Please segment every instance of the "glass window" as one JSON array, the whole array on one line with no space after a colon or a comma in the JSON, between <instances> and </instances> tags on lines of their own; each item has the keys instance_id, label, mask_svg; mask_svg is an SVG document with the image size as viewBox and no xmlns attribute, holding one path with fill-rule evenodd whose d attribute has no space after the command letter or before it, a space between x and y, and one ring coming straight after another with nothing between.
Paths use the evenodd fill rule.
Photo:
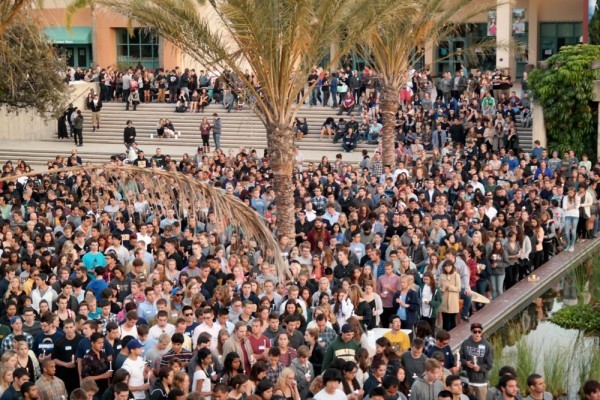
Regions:
<instances>
[{"instance_id":1,"label":"glass window","mask_svg":"<svg viewBox=\"0 0 600 400\"><path fill-rule=\"evenodd\" d=\"M573 37L574 35L573 29L573 25L569 23L564 24L560 23L562 24L557 24L557 36L560 37Z\"/></svg>"},{"instance_id":2,"label":"glass window","mask_svg":"<svg viewBox=\"0 0 600 400\"><path fill-rule=\"evenodd\" d=\"M153 46L149 45L145 45L141 46L141 57L144 58L152 58L153 56Z\"/></svg>"},{"instance_id":3,"label":"glass window","mask_svg":"<svg viewBox=\"0 0 600 400\"><path fill-rule=\"evenodd\" d=\"M124 28L118 28L116 33L117 39L117 56L119 62L127 63L133 65L141 62L146 68L156 68L158 65L158 36L155 31L141 28L136 28L131 32Z\"/></svg>"},{"instance_id":4,"label":"glass window","mask_svg":"<svg viewBox=\"0 0 600 400\"><path fill-rule=\"evenodd\" d=\"M541 36L556 36L557 31L556 26L556 24L552 23L542 23L541 26Z\"/></svg>"}]
</instances>

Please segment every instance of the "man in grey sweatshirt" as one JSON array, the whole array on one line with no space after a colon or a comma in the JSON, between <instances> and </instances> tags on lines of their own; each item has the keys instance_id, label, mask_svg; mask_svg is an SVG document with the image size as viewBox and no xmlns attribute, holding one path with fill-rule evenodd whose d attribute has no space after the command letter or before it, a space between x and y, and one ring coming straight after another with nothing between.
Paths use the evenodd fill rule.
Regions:
<instances>
[{"instance_id":1,"label":"man in grey sweatshirt","mask_svg":"<svg viewBox=\"0 0 600 400\"><path fill-rule=\"evenodd\" d=\"M475 392L478 398L486 398L488 377L489 372L492 368L493 364L493 350L490 344L483 336L483 329L482 324L475 322L471 326L472 335L461 344L460 353L460 358L462 367L466 372L470 385Z\"/></svg>"},{"instance_id":2,"label":"man in grey sweatshirt","mask_svg":"<svg viewBox=\"0 0 600 400\"><path fill-rule=\"evenodd\" d=\"M425 371L422 377L417 377L411 387L410 398L412 400L437 400L438 394L444 389L444 385L441 380L442 376L442 366L436 359L427 359L425 363Z\"/></svg>"}]
</instances>

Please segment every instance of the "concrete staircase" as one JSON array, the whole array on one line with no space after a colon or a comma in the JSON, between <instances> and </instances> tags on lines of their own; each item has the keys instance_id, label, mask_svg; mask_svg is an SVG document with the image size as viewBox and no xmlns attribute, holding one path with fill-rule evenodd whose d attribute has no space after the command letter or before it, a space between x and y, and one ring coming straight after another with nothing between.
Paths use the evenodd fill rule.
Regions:
<instances>
[{"instance_id":1,"label":"concrete staircase","mask_svg":"<svg viewBox=\"0 0 600 400\"><path fill-rule=\"evenodd\" d=\"M169 154L179 160L184 153L195 154L197 146L202 145L198 128L203 117L211 118L215 111L221 116L223 126L221 142L223 149L256 148L260 156L267 145L265 128L253 112L247 109L228 113L219 105L211 105L202 113L175 113L173 104L141 104L136 111L125 111L124 103L106 103L103 108L99 131L92 132L90 112L84 111L84 146L77 149L85 162L104 163L112 155L124 152L123 139L123 131L127 120L131 119L137 131L137 142L150 156L156 147L161 147L164 154ZM326 137L320 140L320 128L325 119L331 116L337 121L337 110L321 106L313 107L303 106L299 112L299 117L306 118L309 126L309 134L297 143L304 155L305 161L318 162L324 154L331 160L335 159L335 154L342 153L345 161L355 163L361 160L360 151L366 148L371 153L376 146L360 143L354 153L344 153L340 143L334 144ZM54 160L57 154L66 156L74 146L72 140L58 139L55 133L52 138L32 143L18 142L5 143L0 150L0 160L11 160L24 159L27 163L37 166L45 166L48 161ZM169 118L173 123L176 131L182 134L176 139L158 139L156 135L156 126L160 118ZM518 130L521 146L526 152L532 149L532 130L521 128L519 124ZM343 119L349 119L344 113Z\"/></svg>"},{"instance_id":2,"label":"concrete staircase","mask_svg":"<svg viewBox=\"0 0 600 400\"><path fill-rule=\"evenodd\" d=\"M205 116L212 122L212 113L218 113L222 121L222 127L221 146L227 149L232 148L236 149L242 146L249 148L264 149L267 145L266 132L262 123L252 110L246 109L238 111L234 110L228 113L219 105L209 105L204 112L196 113L174 113L174 105L168 104L139 104L137 111L126 111L123 103L108 103L103 106L100 131L92 132L91 113L85 111L84 136L84 142L100 145L106 143L123 143L123 130L128 119L132 120L137 132L137 143L146 148L163 145L167 143L171 146L184 147L189 152L191 147L201 146L201 139L198 127ZM325 137L321 141L320 136L320 127L327 117L332 116L337 119L336 110L322 107L304 108L299 113L299 117L306 117L309 127L309 134L298 143L302 149L320 150L327 155L342 151L341 143L334 144ZM157 124L160 118L169 118L173 124L176 132L182 133L177 139L158 139L156 133ZM360 144L356 150L373 149L374 145ZM211 139L211 149L215 146ZM349 119L345 114L342 118Z\"/></svg>"},{"instance_id":3,"label":"concrete staircase","mask_svg":"<svg viewBox=\"0 0 600 400\"><path fill-rule=\"evenodd\" d=\"M174 105L168 104L141 104L136 111L125 111L125 106L120 103L108 103L103 106L101 127L100 131L92 132L91 119L91 113L85 112L84 136L86 144L123 143L123 130L128 119L132 120L137 131L137 142L144 147L160 145L168 142L170 146L184 146L189 151L190 146L197 146L201 144L201 140L198 128L203 118L207 117L210 121L214 112L218 113L221 118L223 126L222 131L221 143L224 148L252 147L263 150L267 145L265 128L253 111L247 109L227 113L221 106L211 105L201 113L174 113ZM342 151L340 143L334 144L326 137L320 140L320 127L328 116L338 120L337 111L327 107L318 106L314 107L303 106L299 113L299 117L306 118L309 126L309 134L297 143L303 149L321 150L325 154L333 154ZM174 123L175 131L182 133L177 139L158 139L156 135L156 128L160 118L168 118ZM518 132L521 145L525 151L530 151L532 147L532 132L530 128L519 128ZM359 152L363 149L372 150L376 146L360 143L355 151ZM355 112L356 118L360 123L360 118ZM347 114L343 114L343 118L348 120Z\"/></svg>"}]
</instances>

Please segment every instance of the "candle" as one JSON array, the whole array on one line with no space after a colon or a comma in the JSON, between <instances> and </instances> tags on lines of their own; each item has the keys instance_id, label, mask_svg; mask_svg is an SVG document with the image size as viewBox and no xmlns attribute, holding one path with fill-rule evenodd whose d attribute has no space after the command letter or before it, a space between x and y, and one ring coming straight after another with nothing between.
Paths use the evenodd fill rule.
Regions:
<instances>
[{"instance_id":1,"label":"candle","mask_svg":"<svg viewBox=\"0 0 600 400\"><path fill-rule=\"evenodd\" d=\"M43 351L42 358L45 358L46 357L46 353L45 348Z\"/></svg>"},{"instance_id":2,"label":"candle","mask_svg":"<svg viewBox=\"0 0 600 400\"><path fill-rule=\"evenodd\" d=\"M150 134L150 139L153 139L154 137L154 135L152 134Z\"/></svg>"},{"instance_id":3,"label":"candle","mask_svg":"<svg viewBox=\"0 0 600 400\"><path fill-rule=\"evenodd\" d=\"M112 371L112 361L109 361L109 371Z\"/></svg>"},{"instance_id":4,"label":"candle","mask_svg":"<svg viewBox=\"0 0 600 400\"><path fill-rule=\"evenodd\" d=\"M75 356L73 353L72 358L72 363L75 363Z\"/></svg>"}]
</instances>

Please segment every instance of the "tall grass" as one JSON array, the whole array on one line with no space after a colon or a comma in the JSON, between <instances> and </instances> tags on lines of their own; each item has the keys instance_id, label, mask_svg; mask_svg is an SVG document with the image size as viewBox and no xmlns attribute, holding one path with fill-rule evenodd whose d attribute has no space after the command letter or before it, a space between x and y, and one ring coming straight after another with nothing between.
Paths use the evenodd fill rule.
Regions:
<instances>
[{"instance_id":1,"label":"tall grass","mask_svg":"<svg viewBox=\"0 0 600 400\"><path fill-rule=\"evenodd\" d=\"M540 355L539 346L535 346L529 343L526 337L521 337L516 344L516 361L517 379L519 386L522 390L528 387L527 384L527 377L532 374L537 372L537 366Z\"/></svg>"},{"instance_id":2,"label":"tall grass","mask_svg":"<svg viewBox=\"0 0 600 400\"><path fill-rule=\"evenodd\" d=\"M489 373L488 377L489 377L490 386L497 386L499 379L499 372L500 368L506 365L506 357L503 353L504 346L499 336L496 336L490 340L491 344L493 350L494 358L493 366Z\"/></svg>"},{"instance_id":3,"label":"tall grass","mask_svg":"<svg viewBox=\"0 0 600 400\"><path fill-rule=\"evenodd\" d=\"M579 347L577 343L573 346L579 348L579 351L577 355L578 363L578 373L579 387L582 387L585 382L591 379L600 380L600 347L598 343L598 338L595 338L592 346L583 346Z\"/></svg>"},{"instance_id":4,"label":"tall grass","mask_svg":"<svg viewBox=\"0 0 600 400\"><path fill-rule=\"evenodd\" d=\"M543 368L547 389L555 398L567 394L569 386L569 381L573 352L572 354L573 347L567 348L557 348L548 354L544 354Z\"/></svg>"}]
</instances>

